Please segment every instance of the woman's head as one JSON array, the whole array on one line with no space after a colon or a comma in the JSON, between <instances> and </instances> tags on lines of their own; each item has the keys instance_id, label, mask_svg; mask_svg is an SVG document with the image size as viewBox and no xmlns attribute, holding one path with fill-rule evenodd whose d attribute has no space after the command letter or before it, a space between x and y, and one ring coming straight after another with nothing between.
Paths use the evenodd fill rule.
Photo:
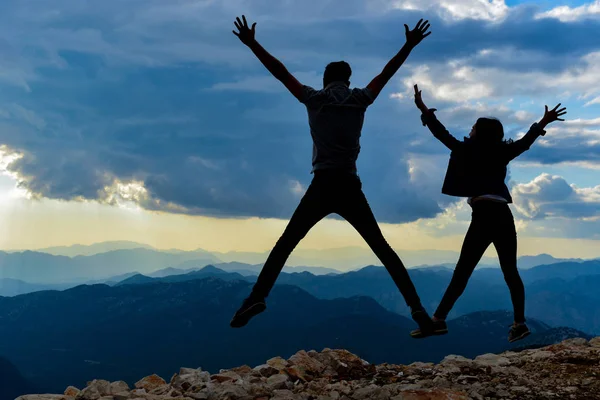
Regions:
<instances>
[{"instance_id":1,"label":"woman's head","mask_svg":"<svg viewBox=\"0 0 600 400\"><path fill-rule=\"evenodd\" d=\"M502 123L498 119L494 118L479 118L474 125L469 135L469 137L483 143L501 143L504 138L504 132Z\"/></svg>"}]
</instances>

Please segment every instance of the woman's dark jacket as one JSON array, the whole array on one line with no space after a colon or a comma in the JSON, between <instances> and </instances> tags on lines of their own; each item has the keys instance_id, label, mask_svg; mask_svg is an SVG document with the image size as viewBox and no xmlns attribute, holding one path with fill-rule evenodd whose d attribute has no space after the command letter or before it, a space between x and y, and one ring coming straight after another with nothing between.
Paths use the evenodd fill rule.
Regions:
<instances>
[{"instance_id":1,"label":"woman's dark jacket","mask_svg":"<svg viewBox=\"0 0 600 400\"><path fill-rule=\"evenodd\" d=\"M423 124L427 126L435 137L451 150L450 158L442 189L442 193L453 196L464 197L475 197L483 195L496 195L505 198L508 202L512 203L510 192L505 183L508 163L515 158L530 148L536 139L547 133L535 122L524 137L515 141L489 144L476 139L478 134L473 138L466 138L462 142L451 135L447 130L437 119L434 113L431 109L428 113L423 113L421 117Z\"/></svg>"}]
</instances>

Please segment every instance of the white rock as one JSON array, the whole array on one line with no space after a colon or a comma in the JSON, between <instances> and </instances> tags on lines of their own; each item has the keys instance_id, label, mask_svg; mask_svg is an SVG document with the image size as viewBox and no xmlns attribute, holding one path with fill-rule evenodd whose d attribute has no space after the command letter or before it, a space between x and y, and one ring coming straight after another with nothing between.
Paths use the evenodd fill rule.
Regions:
<instances>
[{"instance_id":1,"label":"white rock","mask_svg":"<svg viewBox=\"0 0 600 400\"><path fill-rule=\"evenodd\" d=\"M531 353L529 356L533 360L542 360L550 358L552 358L554 355L555 354L549 351L542 350Z\"/></svg>"},{"instance_id":2,"label":"white rock","mask_svg":"<svg viewBox=\"0 0 600 400\"><path fill-rule=\"evenodd\" d=\"M590 340L589 343L592 347L600 347L600 337L595 337Z\"/></svg>"},{"instance_id":3,"label":"white rock","mask_svg":"<svg viewBox=\"0 0 600 400\"><path fill-rule=\"evenodd\" d=\"M274 392L274 396L269 400L296 400L297 398L294 394L294 393L289 390L275 390Z\"/></svg>"},{"instance_id":4,"label":"white rock","mask_svg":"<svg viewBox=\"0 0 600 400\"><path fill-rule=\"evenodd\" d=\"M488 367L486 366L507 366L511 364L511 361L507 358L499 355L493 354L485 354L475 358L474 362L476 365Z\"/></svg>"},{"instance_id":5,"label":"white rock","mask_svg":"<svg viewBox=\"0 0 600 400\"><path fill-rule=\"evenodd\" d=\"M123 381L117 381L111 383L109 388L110 394L114 394L126 392L130 390L130 389L127 383Z\"/></svg>"},{"instance_id":6,"label":"white rock","mask_svg":"<svg viewBox=\"0 0 600 400\"><path fill-rule=\"evenodd\" d=\"M572 338L564 341L563 344L573 346L587 347L591 345L590 344L585 338Z\"/></svg>"},{"instance_id":7,"label":"white rock","mask_svg":"<svg viewBox=\"0 0 600 400\"><path fill-rule=\"evenodd\" d=\"M111 383L105 380L94 380L76 396L77 399L92 400L96 400L100 398L111 394Z\"/></svg>"},{"instance_id":8,"label":"white rock","mask_svg":"<svg viewBox=\"0 0 600 400\"><path fill-rule=\"evenodd\" d=\"M287 383L289 382L289 378L287 375L283 374L279 374L271 376L267 380L267 384L269 388L274 389L286 389L287 387Z\"/></svg>"},{"instance_id":9,"label":"white rock","mask_svg":"<svg viewBox=\"0 0 600 400\"><path fill-rule=\"evenodd\" d=\"M183 367L181 369L180 367L179 375L194 374L198 373L202 371L200 368L196 369Z\"/></svg>"},{"instance_id":10,"label":"white rock","mask_svg":"<svg viewBox=\"0 0 600 400\"><path fill-rule=\"evenodd\" d=\"M74 397L78 395L81 391L77 388L73 386L69 386L64 392L64 395L70 397Z\"/></svg>"},{"instance_id":11,"label":"white rock","mask_svg":"<svg viewBox=\"0 0 600 400\"><path fill-rule=\"evenodd\" d=\"M217 393L217 399L236 400L248 396L247 392L242 386L233 384L226 384L221 386L219 391Z\"/></svg>"},{"instance_id":12,"label":"white rock","mask_svg":"<svg viewBox=\"0 0 600 400\"><path fill-rule=\"evenodd\" d=\"M459 365L466 364L470 364L474 361L472 360L467 358L459 355L447 355L440 363L440 365L451 364L455 364Z\"/></svg>"}]
</instances>

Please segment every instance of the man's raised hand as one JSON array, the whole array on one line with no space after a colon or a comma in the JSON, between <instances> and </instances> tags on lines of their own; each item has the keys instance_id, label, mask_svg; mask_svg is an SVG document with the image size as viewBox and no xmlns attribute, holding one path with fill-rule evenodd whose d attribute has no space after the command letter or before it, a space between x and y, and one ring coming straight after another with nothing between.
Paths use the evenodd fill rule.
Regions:
<instances>
[{"instance_id":1,"label":"man's raised hand","mask_svg":"<svg viewBox=\"0 0 600 400\"><path fill-rule=\"evenodd\" d=\"M417 107L418 108L422 110L426 108L426 107L422 99L421 91L419 89L417 84L415 84L414 87L414 97L415 103Z\"/></svg>"},{"instance_id":2,"label":"man's raised hand","mask_svg":"<svg viewBox=\"0 0 600 400\"><path fill-rule=\"evenodd\" d=\"M421 18L413 30L409 29L408 25L404 24L407 44L413 47L417 46L422 40L431 34L431 31L428 32L430 25L428 20L423 21Z\"/></svg>"},{"instance_id":3,"label":"man's raised hand","mask_svg":"<svg viewBox=\"0 0 600 400\"><path fill-rule=\"evenodd\" d=\"M414 87L414 98L416 106L424 113L426 113L430 111L437 111L437 109L433 109L429 110L425 104L422 99L421 90L420 91L417 84L415 84Z\"/></svg>"},{"instance_id":4,"label":"man's raised hand","mask_svg":"<svg viewBox=\"0 0 600 400\"><path fill-rule=\"evenodd\" d=\"M236 21L233 22L238 30L237 33L234 29L232 32L239 38L241 42L248 46L255 41L255 32L256 22L252 24L251 29L248 24L244 14L241 21L239 17L236 17Z\"/></svg>"}]
</instances>

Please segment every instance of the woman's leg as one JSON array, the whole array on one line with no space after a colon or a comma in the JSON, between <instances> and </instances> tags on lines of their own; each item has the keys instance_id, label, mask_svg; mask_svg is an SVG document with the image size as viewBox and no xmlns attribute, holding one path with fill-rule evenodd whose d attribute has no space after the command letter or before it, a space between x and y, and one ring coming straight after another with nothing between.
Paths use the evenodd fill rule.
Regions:
<instances>
[{"instance_id":1,"label":"woman's leg","mask_svg":"<svg viewBox=\"0 0 600 400\"><path fill-rule=\"evenodd\" d=\"M525 323L525 289L517 267L517 236L513 216L506 204L506 210L498 215L500 218L496 225L496 230L493 239L493 243L497 251L501 268L506 282L510 291L512 301L514 310L514 318L516 323Z\"/></svg>"},{"instance_id":2,"label":"woman's leg","mask_svg":"<svg viewBox=\"0 0 600 400\"><path fill-rule=\"evenodd\" d=\"M472 220L463 243L460 256L458 261L451 281L433 317L439 320L445 320L448 314L453 307L455 303L465 290L467 283L475 268L491 242L489 230L495 228L489 226L486 222L487 216L484 209L481 210L477 209L472 213Z\"/></svg>"}]
</instances>

